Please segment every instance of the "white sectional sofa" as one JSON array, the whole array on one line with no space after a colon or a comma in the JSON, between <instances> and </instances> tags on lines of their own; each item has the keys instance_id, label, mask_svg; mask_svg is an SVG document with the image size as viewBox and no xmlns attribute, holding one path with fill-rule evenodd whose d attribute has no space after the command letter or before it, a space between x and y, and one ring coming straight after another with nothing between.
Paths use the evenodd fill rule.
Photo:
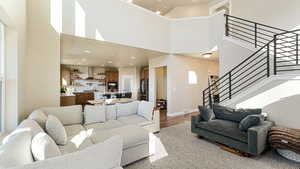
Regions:
<instances>
[{"instance_id":1,"label":"white sectional sofa","mask_svg":"<svg viewBox=\"0 0 300 169\"><path fill-rule=\"evenodd\" d=\"M101 105L91 106L87 105L83 112L81 106L53 107L47 107L38 109L31 113L27 120L23 121L18 128L30 128L32 137L36 136L38 132L47 132L46 127L46 121L49 120L50 115L56 117L61 123L66 134L66 144L62 145L57 145L60 156L29 164L30 167L24 167L27 169L36 168L35 164L42 168L47 169L52 167L41 167L45 161L54 165L55 166L60 163L62 159L76 159L76 155L79 159L84 154L88 155L86 158L88 162L96 158L92 157L98 153L92 153L94 148L98 149L103 152L98 144L104 144L110 147L121 147L115 137L119 137L122 141L122 157L120 153L120 164L118 161L117 149L112 149L107 155L111 153L115 153L115 159L111 159L111 162L104 162L108 166L95 167L91 166L83 169L103 169L118 169L122 166L126 165L149 156L149 132L159 132L160 128L159 111L154 109L153 103L142 101L135 101L135 102L112 105L102 106ZM3 139L8 141L11 134ZM71 169L80 169L77 167L68 167ZM1 159L0 162L0 169L2 169L1 166ZM99 152L100 158L102 153ZM91 159L87 159L90 155ZM101 165L100 159L99 165Z\"/></svg>"}]
</instances>

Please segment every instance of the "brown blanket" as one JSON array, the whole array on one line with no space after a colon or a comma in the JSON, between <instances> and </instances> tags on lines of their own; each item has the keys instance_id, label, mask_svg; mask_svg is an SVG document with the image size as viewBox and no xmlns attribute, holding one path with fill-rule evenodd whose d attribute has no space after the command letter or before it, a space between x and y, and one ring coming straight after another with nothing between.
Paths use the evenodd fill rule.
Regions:
<instances>
[{"instance_id":1,"label":"brown blanket","mask_svg":"<svg viewBox=\"0 0 300 169\"><path fill-rule=\"evenodd\" d=\"M300 154L300 130L296 129L292 129L284 127L276 126L277 127L272 127L269 132L269 136L268 140L270 144L273 148L287 149L296 153Z\"/></svg>"}]
</instances>

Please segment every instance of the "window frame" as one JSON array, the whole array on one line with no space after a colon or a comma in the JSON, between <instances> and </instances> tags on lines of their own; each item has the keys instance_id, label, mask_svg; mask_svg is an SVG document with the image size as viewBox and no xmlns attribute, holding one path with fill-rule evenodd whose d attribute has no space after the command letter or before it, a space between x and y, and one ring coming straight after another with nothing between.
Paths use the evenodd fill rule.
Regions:
<instances>
[{"instance_id":1,"label":"window frame","mask_svg":"<svg viewBox=\"0 0 300 169\"><path fill-rule=\"evenodd\" d=\"M1 89L0 96L0 132L2 132L3 131L5 127L4 123L5 115L5 100L6 78L5 73L6 75L5 68L6 70L5 65L6 60L5 57L5 25L0 21L0 58L0 80L1 86L0 91Z\"/></svg>"}]
</instances>

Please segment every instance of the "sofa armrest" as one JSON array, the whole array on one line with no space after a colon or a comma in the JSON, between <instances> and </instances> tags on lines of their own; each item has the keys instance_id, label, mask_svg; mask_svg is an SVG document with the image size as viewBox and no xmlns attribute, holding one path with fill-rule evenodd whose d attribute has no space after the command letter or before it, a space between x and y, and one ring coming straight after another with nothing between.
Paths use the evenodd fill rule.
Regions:
<instances>
[{"instance_id":1,"label":"sofa armrest","mask_svg":"<svg viewBox=\"0 0 300 169\"><path fill-rule=\"evenodd\" d=\"M155 132L159 132L160 130L160 109L159 108L155 108L153 109L152 120L155 125Z\"/></svg>"},{"instance_id":2,"label":"sofa armrest","mask_svg":"<svg viewBox=\"0 0 300 169\"><path fill-rule=\"evenodd\" d=\"M197 124L202 121L202 119L200 115L201 114L193 116L191 118L191 129L193 133L197 133L197 129L195 128L197 128Z\"/></svg>"},{"instance_id":3,"label":"sofa armrest","mask_svg":"<svg viewBox=\"0 0 300 169\"><path fill-rule=\"evenodd\" d=\"M112 169L121 169L121 160L123 145L123 139L119 136L114 136L101 143L96 144L79 151L48 159L32 163L22 166L15 167L9 169L55 169Z\"/></svg>"},{"instance_id":4,"label":"sofa armrest","mask_svg":"<svg viewBox=\"0 0 300 169\"><path fill-rule=\"evenodd\" d=\"M262 124L252 127L248 129L248 149L250 154L254 155L258 155L264 151L267 146L267 142L268 132L273 125L274 127L274 122L268 121L264 121Z\"/></svg>"}]
</instances>

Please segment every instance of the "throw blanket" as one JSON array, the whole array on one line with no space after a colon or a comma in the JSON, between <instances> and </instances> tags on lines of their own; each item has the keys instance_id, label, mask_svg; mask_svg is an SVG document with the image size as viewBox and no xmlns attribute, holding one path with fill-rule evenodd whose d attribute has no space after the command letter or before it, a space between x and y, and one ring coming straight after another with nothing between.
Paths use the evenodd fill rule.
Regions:
<instances>
[{"instance_id":1,"label":"throw blanket","mask_svg":"<svg viewBox=\"0 0 300 169\"><path fill-rule=\"evenodd\" d=\"M277 127L272 127L269 132L269 136L268 140L270 144L273 148L286 149L294 152L300 154L300 130L283 127L275 126Z\"/></svg>"}]
</instances>

